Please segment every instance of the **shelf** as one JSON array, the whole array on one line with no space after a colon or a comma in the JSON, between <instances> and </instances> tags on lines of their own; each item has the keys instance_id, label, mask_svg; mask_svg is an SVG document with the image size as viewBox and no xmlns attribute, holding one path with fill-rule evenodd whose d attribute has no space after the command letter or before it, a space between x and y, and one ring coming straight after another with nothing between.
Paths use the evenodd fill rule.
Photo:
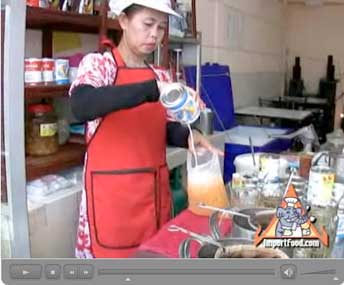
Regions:
<instances>
[{"instance_id":1,"label":"shelf","mask_svg":"<svg viewBox=\"0 0 344 285\"><path fill-rule=\"evenodd\" d=\"M81 144L73 143L68 143L62 146L61 145L58 152L54 154L45 156L36 156L38 157L28 156L26 158L26 171L27 181L35 179L45 175L52 174L70 167L78 166L83 164L86 146Z\"/></svg>"},{"instance_id":2,"label":"shelf","mask_svg":"<svg viewBox=\"0 0 344 285\"><path fill-rule=\"evenodd\" d=\"M30 99L51 98L57 97L68 96L68 92L70 87L70 84L59 84L61 85L54 83L41 83L37 84L25 84L25 95L26 99Z\"/></svg>"},{"instance_id":3,"label":"shelf","mask_svg":"<svg viewBox=\"0 0 344 285\"><path fill-rule=\"evenodd\" d=\"M181 37L173 36L169 36L169 43L172 44L201 44L201 40L197 38L187 37Z\"/></svg>"},{"instance_id":4,"label":"shelf","mask_svg":"<svg viewBox=\"0 0 344 285\"><path fill-rule=\"evenodd\" d=\"M46 8L42 8L34 7L27 6L26 28L31 29L45 29L65 31L73 32L90 33L98 33L100 28L101 18L100 16L81 14L50 9Z\"/></svg>"}]
</instances>

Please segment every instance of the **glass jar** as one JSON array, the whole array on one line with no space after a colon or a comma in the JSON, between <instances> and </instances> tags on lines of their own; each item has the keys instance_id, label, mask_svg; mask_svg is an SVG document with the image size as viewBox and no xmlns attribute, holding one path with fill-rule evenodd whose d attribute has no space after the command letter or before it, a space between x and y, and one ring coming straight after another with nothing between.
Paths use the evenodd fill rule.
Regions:
<instances>
[{"instance_id":1,"label":"glass jar","mask_svg":"<svg viewBox=\"0 0 344 285\"><path fill-rule=\"evenodd\" d=\"M58 139L59 145L62 145L67 143L70 136L69 124L68 120L64 118L60 118L59 120L58 118L58 124L57 122L58 130Z\"/></svg>"},{"instance_id":2,"label":"glass jar","mask_svg":"<svg viewBox=\"0 0 344 285\"><path fill-rule=\"evenodd\" d=\"M270 182L270 183L263 184L261 188L258 206L260 207L267 208L273 208L273 209L277 208L280 204L282 200L284 189L280 183L274 183Z\"/></svg>"},{"instance_id":3,"label":"glass jar","mask_svg":"<svg viewBox=\"0 0 344 285\"><path fill-rule=\"evenodd\" d=\"M259 200L259 192L257 184L251 181L250 181L243 183L241 186L237 187L232 187L231 192L231 206L237 208L241 209L250 208L254 208L258 206Z\"/></svg>"},{"instance_id":4,"label":"glass jar","mask_svg":"<svg viewBox=\"0 0 344 285\"><path fill-rule=\"evenodd\" d=\"M32 155L46 155L54 153L58 151L59 146L58 142L57 123L57 118L55 114L51 105L47 104L31 104L28 108L28 118L26 126L26 150L27 154Z\"/></svg>"},{"instance_id":5,"label":"glass jar","mask_svg":"<svg viewBox=\"0 0 344 285\"><path fill-rule=\"evenodd\" d=\"M299 258L330 258L334 246L337 229L338 223L338 218L337 214L338 208L338 204L333 199L326 205L318 205L315 203L308 203L309 206L311 206L311 210L308 216L314 216L316 219L315 225L320 235L323 227L326 231L329 238L329 246L327 247L320 243L321 244L319 248L295 248L294 253L294 257Z\"/></svg>"}]
</instances>

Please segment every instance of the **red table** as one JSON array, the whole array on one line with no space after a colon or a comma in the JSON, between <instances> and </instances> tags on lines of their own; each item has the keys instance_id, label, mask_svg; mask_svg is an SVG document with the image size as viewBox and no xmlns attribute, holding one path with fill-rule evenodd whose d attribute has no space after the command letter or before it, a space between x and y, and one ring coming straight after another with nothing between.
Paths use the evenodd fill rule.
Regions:
<instances>
[{"instance_id":1,"label":"red table","mask_svg":"<svg viewBox=\"0 0 344 285\"><path fill-rule=\"evenodd\" d=\"M180 213L180 214L163 226L161 230L149 240L144 243L140 246L138 251L135 255L135 257L146 258L160 258L164 257L169 258L179 258L179 246L183 240L184 240L190 236L181 232L170 232L168 229L170 225L176 225L197 233L205 235L210 235L209 217L196 215L187 209ZM229 234L231 230L232 226L231 220L227 219L224 219L221 228L221 232L225 234ZM196 244L190 247L192 257L196 257L198 248Z\"/></svg>"}]
</instances>

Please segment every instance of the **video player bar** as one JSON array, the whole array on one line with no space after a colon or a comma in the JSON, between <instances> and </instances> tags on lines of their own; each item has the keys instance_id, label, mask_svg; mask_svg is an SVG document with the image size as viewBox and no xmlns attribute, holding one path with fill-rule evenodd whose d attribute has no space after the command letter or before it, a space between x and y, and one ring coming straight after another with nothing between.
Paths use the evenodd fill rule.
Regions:
<instances>
[{"instance_id":1,"label":"video player bar","mask_svg":"<svg viewBox=\"0 0 344 285\"><path fill-rule=\"evenodd\" d=\"M202 285L233 284L280 284L284 280L294 280L296 284L306 285L329 284L340 285L344 284L344 259L216 259L191 259L187 260L165 259L98 259L92 260L70 259L2 259L2 278L5 284L41 285L46 284L52 285L67 284L95 284L99 285L106 284L138 284L142 285L149 284L173 285L194 284Z\"/></svg>"},{"instance_id":2,"label":"video player bar","mask_svg":"<svg viewBox=\"0 0 344 285\"><path fill-rule=\"evenodd\" d=\"M174 274L183 275L274 275L276 274L274 269L232 269L224 268L222 269L210 269L206 270L202 269L127 269L129 270L123 269L98 269L98 275L176 275Z\"/></svg>"}]
</instances>

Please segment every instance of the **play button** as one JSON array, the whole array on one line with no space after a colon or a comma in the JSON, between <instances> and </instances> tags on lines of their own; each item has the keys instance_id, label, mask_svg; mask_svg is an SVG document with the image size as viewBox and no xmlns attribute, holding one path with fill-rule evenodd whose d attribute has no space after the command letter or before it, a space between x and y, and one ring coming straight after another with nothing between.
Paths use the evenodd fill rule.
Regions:
<instances>
[{"instance_id":1,"label":"play button","mask_svg":"<svg viewBox=\"0 0 344 285\"><path fill-rule=\"evenodd\" d=\"M42 266L40 265L11 265L10 268L10 275L12 279L39 279L41 278L42 270Z\"/></svg>"}]
</instances>

